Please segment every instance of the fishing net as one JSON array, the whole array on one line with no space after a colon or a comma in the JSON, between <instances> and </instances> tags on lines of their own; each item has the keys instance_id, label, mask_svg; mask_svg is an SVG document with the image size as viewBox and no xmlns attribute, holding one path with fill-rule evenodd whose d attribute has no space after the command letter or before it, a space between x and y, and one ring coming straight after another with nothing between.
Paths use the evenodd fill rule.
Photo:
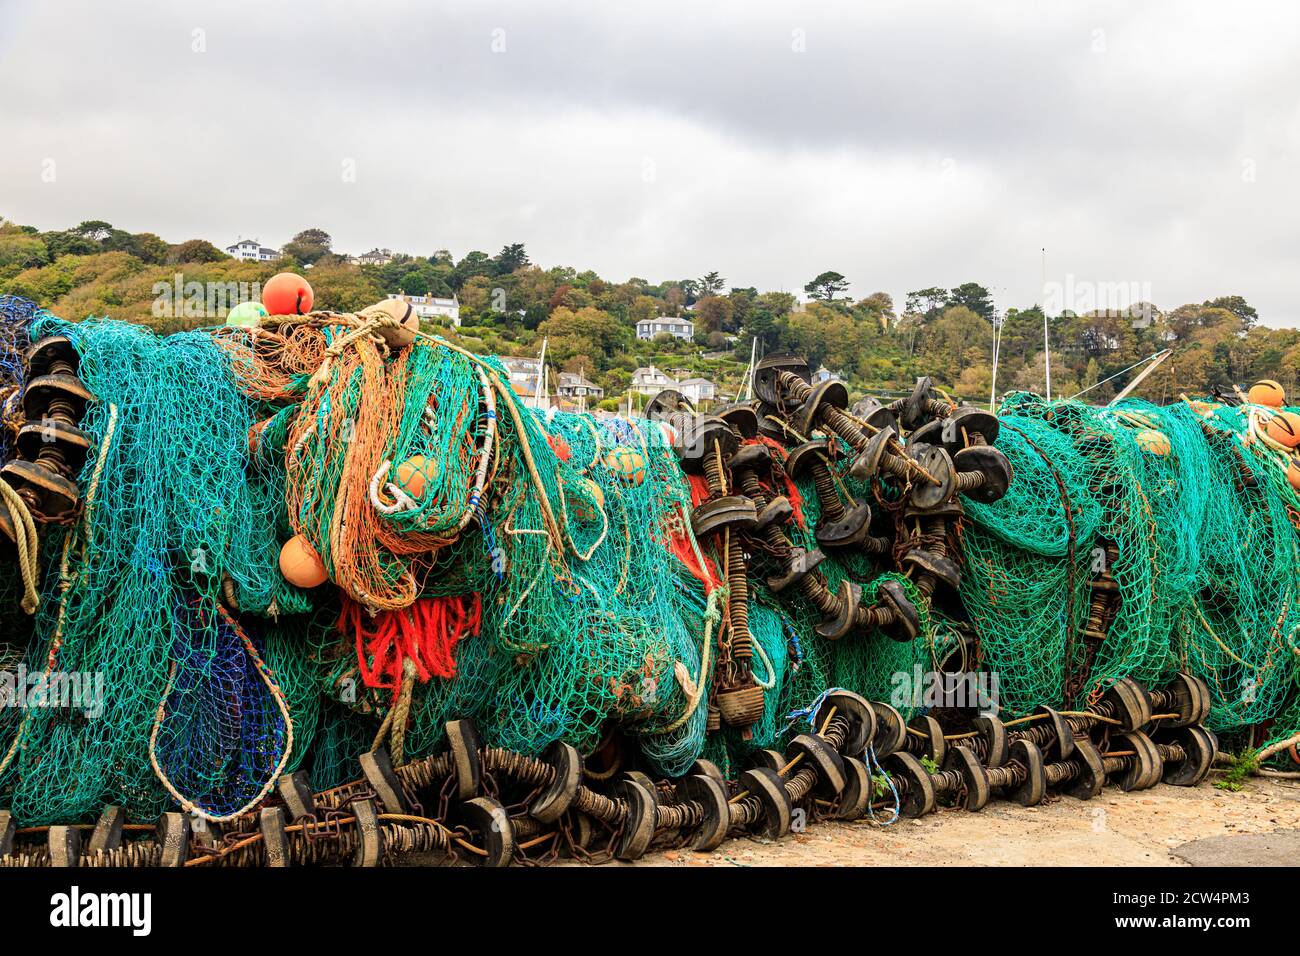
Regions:
<instances>
[{"instance_id":1,"label":"fishing net","mask_svg":"<svg viewBox=\"0 0 1300 956\"><path fill-rule=\"evenodd\" d=\"M29 344L29 326L36 312L36 305L23 297L5 294L0 296L0 462L9 457L18 411L19 390L25 375L24 356Z\"/></svg>"},{"instance_id":2,"label":"fishing net","mask_svg":"<svg viewBox=\"0 0 1300 956\"><path fill-rule=\"evenodd\" d=\"M760 540L748 545L752 681L764 690L762 713L751 727L707 730L714 672L731 630L723 549L693 537L691 511L708 493L701 477L687 477L664 429L654 422L529 408L501 363L428 336L396 348L373 316L315 313L253 328L227 328L166 336L103 319L70 326L8 298L0 299L0 391L19 387L28 335L68 334L81 356L81 376L94 397L82 424L96 446L79 477L84 513L45 534L43 599L34 623L15 613L12 576L0 581L0 667L44 675L88 675L97 698L1 712L0 792L25 822L87 820L109 801L146 821L171 804L220 820L256 803L281 773L305 769L319 790L356 778L360 753L386 742L398 763L441 751L447 720L472 717L487 744L534 756L558 738L589 754L625 740L654 772L675 777L704 755L732 774L758 749L784 747L832 686L895 704L907 719L935 705L915 692L937 670L995 672L997 701L1010 716L1046 703L1087 706L1121 675L1159 685L1181 669L1204 677L1213 692L1209 725L1225 732L1271 720L1274 741L1300 730L1296 644L1297 501L1252 409L1192 402L1162 408L1131 400L1106 409L1015 394L1003 404L998 445L1015 467L1010 492L992 505L965 500L966 519L947 528L945 546L962 560L961 591L927 600L889 554L831 550L819 568L829 589L857 581L868 606L894 581L920 610L919 636L904 642L874 630L831 641L817 635L818 610L767 585L776 560ZM813 480L786 476L783 444L766 439L776 468L759 482L765 494L787 496L795 513L785 532L796 547L815 549L822 505ZM886 526L907 527L901 489L852 478L850 448L832 437L827 454L837 495L870 503ZM299 588L280 572L280 545L297 537L319 559L333 586Z\"/></svg>"},{"instance_id":3,"label":"fishing net","mask_svg":"<svg viewBox=\"0 0 1300 956\"><path fill-rule=\"evenodd\" d=\"M1294 496L1279 470L1257 454L1241 411L1189 402L1161 408L1131 399L1106 409L1015 394L1004 403L999 447L1010 457L1017 473L1009 494L992 505L968 503L969 524L962 537L967 570L961 591L987 666L999 673L1003 707L1020 714L1049 699L1085 706L1121 675L1159 684L1181 668L1205 678L1213 694L1209 726L1223 731L1273 717L1294 682L1297 562Z\"/></svg>"},{"instance_id":4,"label":"fishing net","mask_svg":"<svg viewBox=\"0 0 1300 956\"><path fill-rule=\"evenodd\" d=\"M408 758L441 746L443 722L452 717L474 716L489 743L532 754L561 737L590 752L619 723L633 726L643 749L664 772L680 771L698 756L704 732L704 708L687 706L687 688L698 689L707 602L674 551L690 533L682 517L690 502L675 458L658 430L563 413L544 420L517 400L500 365L423 338L405 350L390 350L329 318L267 330L225 330L219 335L247 397L267 403L265 423L254 428L258 446L285 450L287 481L284 494L291 528L309 541L345 596L339 639L355 642L359 666L352 677L344 666L331 686L359 677L367 689L380 691L374 717L410 713L394 741ZM403 463L435 461L418 496L403 485ZM620 468L627 454L638 462L631 475Z\"/></svg>"},{"instance_id":5,"label":"fishing net","mask_svg":"<svg viewBox=\"0 0 1300 956\"><path fill-rule=\"evenodd\" d=\"M228 581L243 593L267 595L274 591L273 524L266 511L256 506L244 476L251 408L238 392L223 355L206 333L184 333L161 339L138 327L103 320L67 326L43 317L32 334L67 334L82 355L81 376L95 396L82 424L97 445L81 476L86 516L60 538L51 535L50 567L27 666L30 671L82 679L94 688L94 699L24 709L4 771L15 812L34 822L74 819L109 801L126 805L139 817L150 817L170 801L160 779L167 777L183 798L219 816L259 796L286 752L288 729L282 694L257 664L258 644L223 612L217 598Z\"/></svg>"}]
</instances>

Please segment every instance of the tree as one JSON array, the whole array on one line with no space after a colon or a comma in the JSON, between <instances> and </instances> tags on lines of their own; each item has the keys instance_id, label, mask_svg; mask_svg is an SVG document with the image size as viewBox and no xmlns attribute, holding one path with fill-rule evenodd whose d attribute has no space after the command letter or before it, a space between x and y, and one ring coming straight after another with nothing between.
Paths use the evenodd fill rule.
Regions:
<instances>
[{"instance_id":1,"label":"tree","mask_svg":"<svg viewBox=\"0 0 1300 956\"><path fill-rule=\"evenodd\" d=\"M332 240L328 233L318 228L309 228L298 233L287 243L282 248L283 254L291 257L303 264L313 264L331 251Z\"/></svg>"},{"instance_id":2,"label":"tree","mask_svg":"<svg viewBox=\"0 0 1300 956\"><path fill-rule=\"evenodd\" d=\"M630 336L629 331L612 316L593 307L586 307L575 311L561 305L540 327L539 333L549 338L549 348L554 360L561 363L573 357L586 356L599 362L609 357L626 344Z\"/></svg>"},{"instance_id":3,"label":"tree","mask_svg":"<svg viewBox=\"0 0 1300 956\"><path fill-rule=\"evenodd\" d=\"M757 289L751 287L743 288L732 287L727 297L732 305L732 315L728 331L738 331L742 329L748 324L750 311L758 295Z\"/></svg>"},{"instance_id":4,"label":"tree","mask_svg":"<svg viewBox=\"0 0 1300 956\"><path fill-rule=\"evenodd\" d=\"M809 303L804 310L791 314L787 321L791 345L814 367L824 364L836 371L846 370L854 361L863 344L859 329L851 316L823 301L817 300Z\"/></svg>"},{"instance_id":5,"label":"tree","mask_svg":"<svg viewBox=\"0 0 1300 956\"><path fill-rule=\"evenodd\" d=\"M640 286L630 282L626 282L608 286L597 296L596 304L598 308L616 315L622 320L626 321L633 305L641 293ZM597 286L593 285L593 292Z\"/></svg>"},{"instance_id":6,"label":"tree","mask_svg":"<svg viewBox=\"0 0 1300 956\"><path fill-rule=\"evenodd\" d=\"M401 284L402 293L413 296L427 296L429 292L429 278L418 270L411 270L402 277Z\"/></svg>"},{"instance_id":7,"label":"tree","mask_svg":"<svg viewBox=\"0 0 1300 956\"><path fill-rule=\"evenodd\" d=\"M966 282L951 290L949 304L953 306L963 306L991 321L995 314L995 308L990 293L982 286L973 282Z\"/></svg>"},{"instance_id":8,"label":"tree","mask_svg":"<svg viewBox=\"0 0 1300 956\"><path fill-rule=\"evenodd\" d=\"M381 300L385 294L372 270L346 262L329 262L321 261L310 271L310 282L317 302L329 308L347 312L358 311Z\"/></svg>"},{"instance_id":9,"label":"tree","mask_svg":"<svg viewBox=\"0 0 1300 956\"><path fill-rule=\"evenodd\" d=\"M74 234L80 236L93 242L100 243L114 231L112 226L108 222L99 220L87 220L68 231Z\"/></svg>"},{"instance_id":10,"label":"tree","mask_svg":"<svg viewBox=\"0 0 1300 956\"><path fill-rule=\"evenodd\" d=\"M462 308L471 313L485 313L491 311L492 301L492 280L490 276L471 276L461 287L459 296Z\"/></svg>"},{"instance_id":11,"label":"tree","mask_svg":"<svg viewBox=\"0 0 1300 956\"><path fill-rule=\"evenodd\" d=\"M867 311L876 318L882 329L888 328L896 319L892 297L884 292L875 292L858 302L858 307Z\"/></svg>"},{"instance_id":12,"label":"tree","mask_svg":"<svg viewBox=\"0 0 1300 956\"><path fill-rule=\"evenodd\" d=\"M172 247L168 256L168 264L208 263L220 261L229 257L206 240L198 239L192 239L179 244Z\"/></svg>"},{"instance_id":13,"label":"tree","mask_svg":"<svg viewBox=\"0 0 1300 956\"><path fill-rule=\"evenodd\" d=\"M504 246L495 261L495 271L497 275L508 275L513 273L518 269L531 264L523 243L514 243Z\"/></svg>"},{"instance_id":14,"label":"tree","mask_svg":"<svg viewBox=\"0 0 1300 956\"><path fill-rule=\"evenodd\" d=\"M744 329L747 347L752 341L757 341L760 354L776 349L784 342L787 331L787 320L795 305L794 295L782 292L768 292L756 297L750 309Z\"/></svg>"},{"instance_id":15,"label":"tree","mask_svg":"<svg viewBox=\"0 0 1300 956\"><path fill-rule=\"evenodd\" d=\"M804 291L812 297L829 303L834 301L836 295L847 291L849 283L843 275L834 271L828 271L822 273L810 282L804 286Z\"/></svg>"},{"instance_id":16,"label":"tree","mask_svg":"<svg viewBox=\"0 0 1300 956\"><path fill-rule=\"evenodd\" d=\"M0 274L15 274L22 270L46 265L51 260L45 243L38 237L29 234L7 224L0 228Z\"/></svg>"},{"instance_id":17,"label":"tree","mask_svg":"<svg viewBox=\"0 0 1300 956\"><path fill-rule=\"evenodd\" d=\"M555 294L555 281L548 272L544 272L535 265L528 265L515 274L515 292L516 304L526 312L540 307L543 312L550 312L550 297Z\"/></svg>"},{"instance_id":18,"label":"tree","mask_svg":"<svg viewBox=\"0 0 1300 956\"><path fill-rule=\"evenodd\" d=\"M127 250L143 261L152 264L165 264L169 251L169 244L153 233L145 232L132 235L130 244Z\"/></svg>"},{"instance_id":19,"label":"tree","mask_svg":"<svg viewBox=\"0 0 1300 956\"><path fill-rule=\"evenodd\" d=\"M732 318L733 308L732 302L727 298L714 295L710 295L699 299L695 305L695 312L703 331L712 332L720 332L729 327Z\"/></svg>"},{"instance_id":20,"label":"tree","mask_svg":"<svg viewBox=\"0 0 1300 956\"><path fill-rule=\"evenodd\" d=\"M96 241L70 230L42 233L38 236L44 242L52 260L65 255L92 255L100 251L100 247Z\"/></svg>"},{"instance_id":21,"label":"tree","mask_svg":"<svg viewBox=\"0 0 1300 956\"><path fill-rule=\"evenodd\" d=\"M990 363L993 337L990 321L964 305L953 305L946 309L939 318L927 324L923 335L919 354L927 369L944 381L954 382L967 366Z\"/></svg>"},{"instance_id":22,"label":"tree","mask_svg":"<svg viewBox=\"0 0 1300 956\"><path fill-rule=\"evenodd\" d=\"M946 289L938 287L931 287L909 292L905 300L904 311L908 313L918 314L928 321L938 316L949 304L949 294Z\"/></svg>"},{"instance_id":23,"label":"tree","mask_svg":"<svg viewBox=\"0 0 1300 956\"><path fill-rule=\"evenodd\" d=\"M682 288L675 284L670 286L664 291L663 296L667 313L674 316L679 316L686 301L686 295Z\"/></svg>"},{"instance_id":24,"label":"tree","mask_svg":"<svg viewBox=\"0 0 1300 956\"><path fill-rule=\"evenodd\" d=\"M1241 295L1228 295L1209 300L1204 303L1205 307L1224 309L1231 312L1239 317L1247 327L1252 326L1258 321L1258 314L1255 308L1249 305Z\"/></svg>"},{"instance_id":25,"label":"tree","mask_svg":"<svg viewBox=\"0 0 1300 956\"><path fill-rule=\"evenodd\" d=\"M654 319L659 315L658 302L650 296L643 295L637 297L629 311L629 321L633 324L642 321Z\"/></svg>"},{"instance_id":26,"label":"tree","mask_svg":"<svg viewBox=\"0 0 1300 956\"><path fill-rule=\"evenodd\" d=\"M725 280L721 277L717 271L711 271L699 280L699 288L702 296L713 296L720 292L725 284Z\"/></svg>"},{"instance_id":27,"label":"tree","mask_svg":"<svg viewBox=\"0 0 1300 956\"><path fill-rule=\"evenodd\" d=\"M456 265L451 277L452 288L458 289L471 277L481 275L489 276L493 274L493 259L482 251L475 250L470 252Z\"/></svg>"},{"instance_id":28,"label":"tree","mask_svg":"<svg viewBox=\"0 0 1300 956\"><path fill-rule=\"evenodd\" d=\"M590 293L583 289L569 284L565 284L557 287L549 301L552 310L563 307L576 311L594 306L594 300Z\"/></svg>"}]
</instances>

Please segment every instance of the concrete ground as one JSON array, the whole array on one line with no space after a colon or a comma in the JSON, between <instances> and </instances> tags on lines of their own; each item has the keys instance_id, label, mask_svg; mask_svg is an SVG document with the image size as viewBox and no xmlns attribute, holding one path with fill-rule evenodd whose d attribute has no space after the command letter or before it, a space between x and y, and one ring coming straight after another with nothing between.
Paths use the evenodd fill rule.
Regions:
<instances>
[{"instance_id":1,"label":"concrete ground","mask_svg":"<svg viewBox=\"0 0 1300 956\"><path fill-rule=\"evenodd\" d=\"M1052 866L1056 865L1151 866L1300 865L1300 782L1252 778L1236 793L1217 789L1208 781L1195 788L1164 786L1129 794L1110 788L1089 802L1058 796L1033 809L995 800L977 814L945 809L919 820L901 820L885 828L868 822L815 824L776 843L755 839L730 840L710 855L681 850L650 853L635 866L810 866L863 865Z\"/></svg>"}]
</instances>

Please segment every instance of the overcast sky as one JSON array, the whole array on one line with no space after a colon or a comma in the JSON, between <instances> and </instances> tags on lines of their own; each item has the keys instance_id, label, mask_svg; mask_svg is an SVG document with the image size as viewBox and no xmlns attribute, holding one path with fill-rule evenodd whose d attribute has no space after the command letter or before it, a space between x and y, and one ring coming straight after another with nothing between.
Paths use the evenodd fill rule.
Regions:
<instances>
[{"instance_id":1,"label":"overcast sky","mask_svg":"<svg viewBox=\"0 0 1300 956\"><path fill-rule=\"evenodd\" d=\"M0 216L50 229L94 218L175 242L199 236L224 246L245 235L278 247L303 226L323 227L345 253L381 246L424 255L525 243L535 263L591 268L610 280L683 278L718 269L731 285L796 291L821 270L848 275L856 296L884 289L901 304L908 289L976 280L991 288L999 308L1043 300L1040 249L1047 247L1047 276L1085 296L1093 283L1130 285L1164 308L1231 292L1246 295L1270 325L1300 324L1300 3L1027 3L593 2L108 2L0 3Z\"/></svg>"}]
</instances>

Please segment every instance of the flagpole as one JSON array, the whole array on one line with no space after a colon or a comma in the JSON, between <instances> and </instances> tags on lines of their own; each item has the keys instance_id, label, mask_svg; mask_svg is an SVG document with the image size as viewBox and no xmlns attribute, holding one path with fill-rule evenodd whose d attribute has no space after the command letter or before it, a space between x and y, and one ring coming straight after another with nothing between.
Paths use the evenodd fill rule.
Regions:
<instances>
[{"instance_id":1,"label":"flagpole","mask_svg":"<svg viewBox=\"0 0 1300 956\"><path fill-rule=\"evenodd\" d=\"M1046 396L1047 400L1051 401L1050 352L1050 343L1047 312L1046 307L1046 269L1045 246L1041 249L1042 257L1042 292L1044 301L1043 308L1044 348Z\"/></svg>"},{"instance_id":2,"label":"flagpole","mask_svg":"<svg viewBox=\"0 0 1300 956\"><path fill-rule=\"evenodd\" d=\"M991 389L989 410L994 411L996 400L996 384L1000 352L1000 343L1001 331L1006 317L994 319L994 334Z\"/></svg>"},{"instance_id":3,"label":"flagpole","mask_svg":"<svg viewBox=\"0 0 1300 956\"><path fill-rule=\"evenodd\" d=\"M545 361L548 337L544 337L539 359L539 369L536 389L535 390L535 407L540 408L541 404L544 387L545 367Z\"/></svg>"}]
</instances>

